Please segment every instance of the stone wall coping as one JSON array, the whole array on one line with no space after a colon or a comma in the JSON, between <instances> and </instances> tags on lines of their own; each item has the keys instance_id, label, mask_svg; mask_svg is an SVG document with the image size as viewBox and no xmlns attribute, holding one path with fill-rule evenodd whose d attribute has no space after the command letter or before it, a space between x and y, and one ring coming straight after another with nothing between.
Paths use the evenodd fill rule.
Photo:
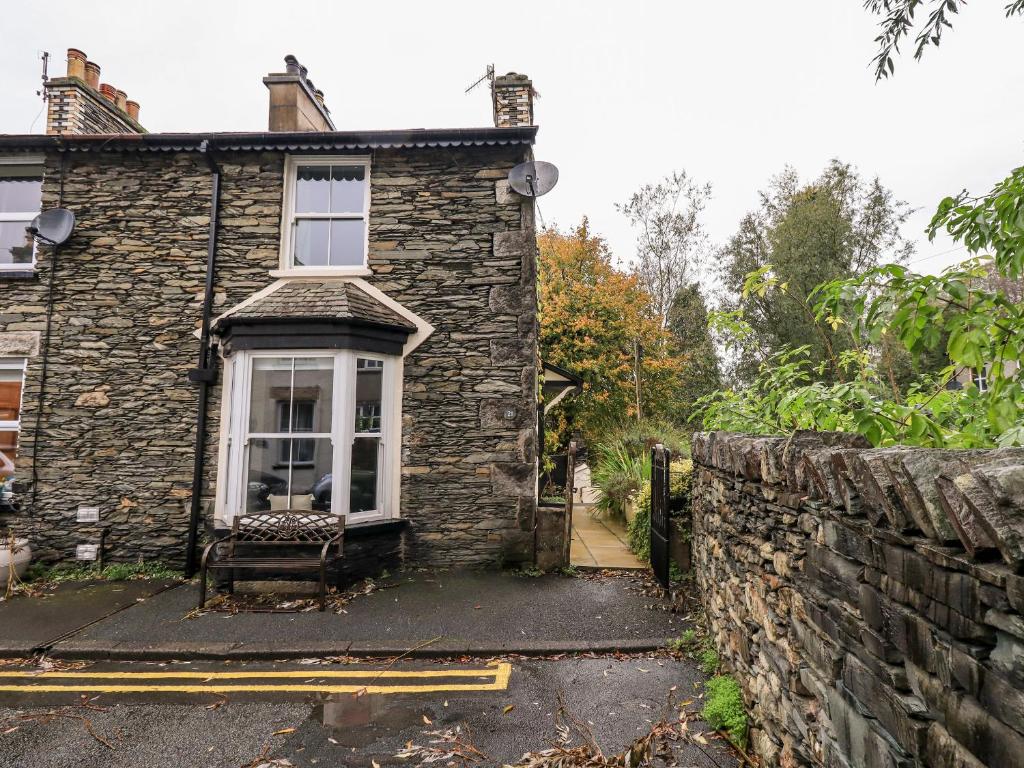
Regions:
<instances>
[{"instance_id":1,"label":"stone wall coping","mask_svg":"<svg viewBox=\"0 0 1024 768\"><path fill-rule=\"evenodd\" d=\"M694 433L691 452L696 463L740 480L765 484L778 490L795 510L804 502L818 502L852 518L865 517L872 526L899 534L915 535L943 549L966 552L968 562L1001 559L1014 571L1024 571L1024 448L978 449L948 449L901 446L874 448L859 434L800 430L789 436L761 436L719 431Z\"/></svg>"}]
</instances>

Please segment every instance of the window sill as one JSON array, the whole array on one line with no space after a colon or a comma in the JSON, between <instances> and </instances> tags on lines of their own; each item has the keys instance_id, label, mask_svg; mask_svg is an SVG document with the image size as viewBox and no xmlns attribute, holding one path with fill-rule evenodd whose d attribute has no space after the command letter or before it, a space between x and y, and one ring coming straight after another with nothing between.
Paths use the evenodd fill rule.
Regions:
<instances>
[{"instance_id":1,"label":"window sill","mask_svg":"<svg viewBox=\"0 0 1024 768\"><path fill-rule=\"evenodd\" d=\"M270 277L291 279L300 278L327 278L350 277L365 277L372 276L372 270L366 267L294 267L284 269L270 270Z\"/></svg>"},{"instance_id":2,"label":"window sill","mask_svg":"<svg viewBox=\"0 0 1024 768\"><path fill-rule=\"evenodd\" d=\"M35 268L15 269L0 267L0 280L33 280L38 278L38 273Z\"/></svg>"}]
</instances>

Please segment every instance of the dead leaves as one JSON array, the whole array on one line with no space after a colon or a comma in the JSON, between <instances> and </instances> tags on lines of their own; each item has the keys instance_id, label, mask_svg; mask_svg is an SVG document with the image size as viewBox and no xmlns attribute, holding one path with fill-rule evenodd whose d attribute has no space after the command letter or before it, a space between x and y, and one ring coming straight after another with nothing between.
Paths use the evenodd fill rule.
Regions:
<instances>
[{"instance_id":1,"label":"dead leaves","mask_svg":"<svg viewBox=\"0 0 1024 768\"><path fill-rule=\"evenodd\" d=\"M418 766L425 766L445 761L449 764L456 764L454 761L463 766L481 763L489 758L472 744L468 731L464 735L462 726L457 726L453 729L428 731L423 734L431 738L426 745L418 745L410 742L394 756L401 759L419 759Z\"/></svg>"}]
</instances>

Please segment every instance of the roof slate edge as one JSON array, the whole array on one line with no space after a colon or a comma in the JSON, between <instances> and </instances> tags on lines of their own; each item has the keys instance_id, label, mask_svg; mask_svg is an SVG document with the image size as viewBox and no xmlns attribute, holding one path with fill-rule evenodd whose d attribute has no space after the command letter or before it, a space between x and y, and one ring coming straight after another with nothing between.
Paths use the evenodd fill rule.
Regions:
<instances>
[{"instance_id":1,"label":"roof slate edge","mask_svg":"<svg viewBox=\"0 0 1024 768\"><path fill-rule=\"evenodd\" d=\"M214 149L234 151L249 150L354 150L376 148L409 148L516 145L533 145L538 128L534 126L504 128L473 128L308 132L177 133L57 135L21 134L0 134L0 149L16 150L65 149L72 151L182 151L197 150L204 140Z\"/></svg>"}]
</instances>

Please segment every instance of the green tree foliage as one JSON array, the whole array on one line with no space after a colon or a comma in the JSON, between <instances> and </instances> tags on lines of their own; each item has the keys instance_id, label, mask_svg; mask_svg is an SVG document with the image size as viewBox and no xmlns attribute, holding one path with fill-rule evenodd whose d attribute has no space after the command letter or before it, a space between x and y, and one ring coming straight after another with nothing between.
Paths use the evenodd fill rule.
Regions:
<instances>
[{"instance_id":1,"label":"green tree foliage","mask_svg":"<svg viewBox=\"0 0 1024 768\"><path fill-rule=\"evenodd\" d=\"M977 256L936 275L919 275L896 263L876 267L856 277L831 281L814 291L812 311L817 322L847 336L851 349L839 355L839 377L824 381L822 364L815 364L807 346L784 349L761 366L751 386L739 391L725 390L703 400L705 425L716 428L767 433L803 428L857 431L876 445L899 443L944 447L983 447L1024 445L1024 387L1020 367L1024 352L1024 304L1020 300L1020 280L1024 272L1024 168L1018 168L986 196L972 197L966 193L943 200L930 226L930 237L943 229ZM883 342L900 345L911 354L944 352L951 364L935 376L920 378L902 399L879 374L872 348ZM753 336L740 310L713 316L713 320L735 343L744 344ZM749 275L744 294L767 297L785 289L766 269ZM988 373L988 388L982 392L973 383L961 388L950 386L972 369Z\"/></svg>"},{"instance_id":2,"label":"green tree foliage","mask_svg":"<svg viewBox=\"0 0 1024 768\"><path fill-rule=\"evenodd\" d=\"M816 322L807 300L814 288L823 282L855 276L881 263L904 261L914 248L900 232L911 210L877 179L865 180L850 165L833 160L815 181L803 185L794 169L786 168L761 195L761 207L743 218L739 230L721 251L721 279L726 290L734 297L730 308L737 308L748 274L760 270L787 290L767 294L749 293L744 300L744 318L752 332L738 362L736 374L748 380L762 363L784 349L808 345L811 358L828 361L823 376L831 381L840 377L840 354L850 347L842 336Z\"/></svg>"},{"instance_id":3,"label":"green tree foliage","mask_svg":"<svg viewBox=\"0 0 1024 768\"><path fill-rule=\"evenodd\" d=\"M925 20L918 29L914 42L914 59L920 60L926 47L930 45L939 46L944 30L952 28L951 19L967 4L965 0L870 0L865 0L864 7L873 14L880 17L880 34L875 40L879 45L879 50L872 62L877 80L889 77L894 71L894 54L899 54L901 42L909 38L918 23L915 17L920 11ZM1012 0L1003 7L1007 17L1024 14L1024 0Z\"/></svg>"},{"instance_id":4,"label":"green tree foliage","mask_svg":"<svg viewBox=\"0 0 1024 768\"><path fill-rule=\"evenodd\" d=\"M692 403L718 389L721 385L721 375L717 351L708 324L708 308L697 284L693 283L682 287L676 295L669 311L667 327L680 351L685 357L686 363L678 383L680 398L679 411L688 418L692 412Z\"/></svg>"}]
</instances>

